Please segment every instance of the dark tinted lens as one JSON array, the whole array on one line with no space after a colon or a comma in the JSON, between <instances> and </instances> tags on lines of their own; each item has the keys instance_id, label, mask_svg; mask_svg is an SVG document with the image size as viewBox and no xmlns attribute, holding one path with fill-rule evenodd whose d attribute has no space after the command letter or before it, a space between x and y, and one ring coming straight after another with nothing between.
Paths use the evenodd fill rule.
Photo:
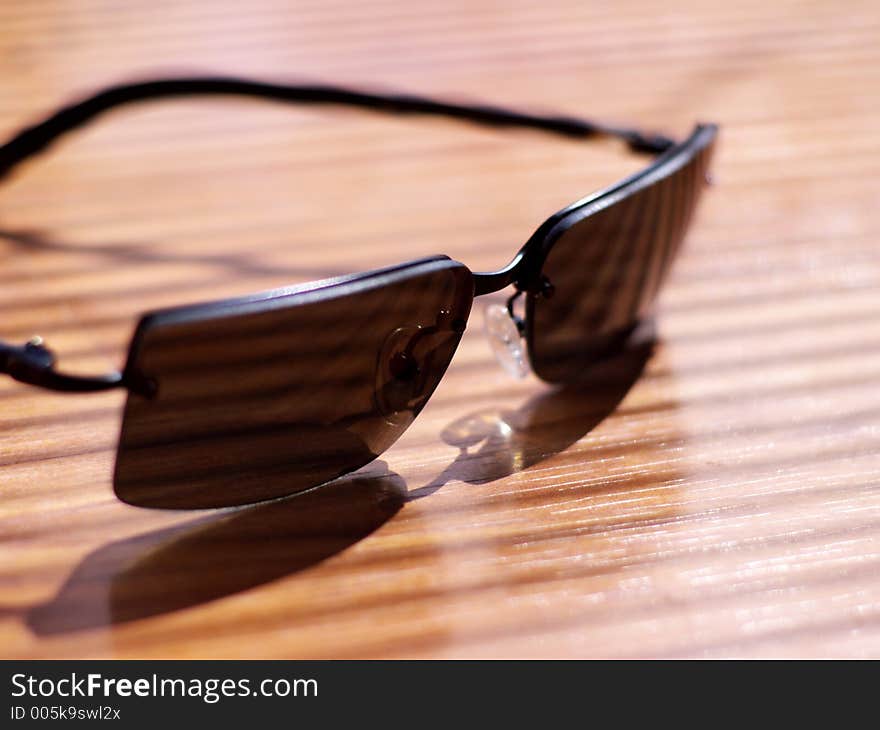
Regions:
<instances>
[{"instance_id":1,"label":"dark tinted lens","mask_svg":"<svg viewBox=\"0 0 880 730\"><path fill-rule=\"evenodd\" d=\"M251 502L298 492L359 468L388 448L407 428L438 384L459 342L470 308L474 288L469 270L453 261L440 260L326 289L241 305L238 310L214 311L209 317L190 309L156 315L141 325L127 368L128 377L157 383L153 398L131 393L127 401L115 473L115 490L121 500L141 506L176 508L216 507Z\"/></svg>"},{"instance_id":2,"label":"dark tinted lens","mask_svg":"<svg viewBox=\"0 0 880 730\"><path fill-rule=\"evenodd\" d=\"M685 157L684 165L670 165L670 172L649 185L572 225L552 246L541 271L553 286L551 296L529 297L530 354L534 371L548 382L574 381L590 362L611 352L623 341L640 318L647 314L678 250L704 184L714 134L703 133L703 143Z\"/></svg>"}]
</instances>

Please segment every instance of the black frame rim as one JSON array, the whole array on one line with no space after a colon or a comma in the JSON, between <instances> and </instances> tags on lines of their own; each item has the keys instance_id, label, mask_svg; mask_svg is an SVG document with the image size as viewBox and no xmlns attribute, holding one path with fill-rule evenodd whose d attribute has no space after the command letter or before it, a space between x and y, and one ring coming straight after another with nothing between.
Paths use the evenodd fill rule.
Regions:
<instances>
[{"instance_id":1,"label":"black frame rim","mask_svg":"<svg viewBox=\"0 0 880 730\"><path fill-rule=\"evenodd\" d=\"M340 104L393 113L441 115L486 126L531 128L574 138L603 136L621 138L632 152L659 155L651 165L615 184L572 203L544 221L506 266L496 272L471 273L474 287L473 297L499 291L511 285L528 293L525 333L530 359L532 355L531 299L540 283L541 267L555 241L568 227L615 200L646 185L668 165L688 159L687 153L696 149L700 140L713 138L717 129L714 125L699 125L687 140L679 144L667 136L577 118L542 115L477 104L451 102L410 95L367 92L319 84L285 84L230 77L202 76L141 81L111 86L94 95L68 105L34 125L22 129L0 148L0 179L8 175L23 162L51 146L58 139L117 106L161 98L218 95L246 96L277 101L310 104ZM130 362L142 328L149 327L150 317L230 315L245 307L296 305L304 297L322 296L316 292L341 293L335 288L348 286L360 281L368 281L439 258L433 257L354 275L200 305L186 305L143 315L133 334L126 362ZM0 341L0 371L18 380L52 390L86 392L133 385L119 372L90 377L57 372L54 355L39 340L19 347Z\"/></svg>"}]
</instances>

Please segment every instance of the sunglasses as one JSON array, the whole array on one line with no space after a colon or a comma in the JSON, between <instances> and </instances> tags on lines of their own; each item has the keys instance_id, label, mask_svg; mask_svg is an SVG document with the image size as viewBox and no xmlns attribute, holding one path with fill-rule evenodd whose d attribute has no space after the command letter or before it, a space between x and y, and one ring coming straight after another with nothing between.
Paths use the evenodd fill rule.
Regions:
<instances>
[{"instance_id":1,"label":"sunglasses","mask_svg":"<svg viewBox=\"0 0 880 730\"><path fill-rule=\"evenodd\" d=\"M300 492L361 468L389 448L421 412L450 363L468 323L474 297L514 288L507 304L488 307L485 325L493 348L510 371L521 376L530 369L548 383L576 382L592 364L619 351L650 310L688 227L705 183L718 127L699 124L685 141L566 117L532 115L488 106L460 105L414 96L384 95L324 86L281 85L225 78L163 80L116 86L69 106L17 134L0 149L0 178L65 134L115 106L152 99L200 95L235 95L309 104L341 104L395 113L442 115L485 125L533 128L577 138L605 136L621 138L633 152L655 156L650 166L610 187L572 203L545 220L505 267L491 273L475 273L447 256L434 256L390 267L232 299L159 310L144 315L136 327L123 371L92 378L56 371L54 354L37 338L21 346L0 342L0 371L19 381L57 391L84 392L121 388L128 390L114 473L114 490L122 501L139 506L169 508L207 508L245 504Z\"/></svg>"}]
</instances>

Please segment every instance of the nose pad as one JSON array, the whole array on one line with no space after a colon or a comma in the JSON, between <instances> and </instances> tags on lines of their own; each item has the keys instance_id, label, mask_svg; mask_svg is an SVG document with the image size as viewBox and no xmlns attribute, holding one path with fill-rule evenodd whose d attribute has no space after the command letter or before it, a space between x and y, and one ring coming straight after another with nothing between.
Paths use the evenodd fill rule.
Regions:
<instances>
[{"instance_id":1,"label":"nose pad","mask_svg":"<svg viewBox=\"0 0 880 730\"><path fill-rule=\"evenodd\" d=\"M520 379L526 377L530 371L530 367L523 340L516 322L506 307L500 304L490 304L485 308L484 317L484 329L491 349L497 361L506 372L513 377Z\"/></svg>"},{"instance_id":2,"label":"nose pad","mask_svg":"<svg viewBox=\"0 0 880 730\"><path fill-rule=\"evenodd\" d=\"M375 393L378 408L388 422L396 425L409 423L423 406L446 367L451 351L464 326L456 321L447 325L442 312L437 324L430 326L406 326L395 329L386 338L381 349L377 365Z\"/></svg>"},{"instance_id":3,"label":"nose pad","mask_svg":"<svg viewBox=\"0 0 880 730\"><path fill-rule=\"evenodd\" d=\"M377 365L376 380L376 402L383 416L391 423L399 424L408 421L408 414L416 404L414 400L418 392L418 382L420 378L421 369L413 351L412 343L416 341L421 328L416 326L395 328L386 338L381 349Z\"/></svg>"}]
</instances>

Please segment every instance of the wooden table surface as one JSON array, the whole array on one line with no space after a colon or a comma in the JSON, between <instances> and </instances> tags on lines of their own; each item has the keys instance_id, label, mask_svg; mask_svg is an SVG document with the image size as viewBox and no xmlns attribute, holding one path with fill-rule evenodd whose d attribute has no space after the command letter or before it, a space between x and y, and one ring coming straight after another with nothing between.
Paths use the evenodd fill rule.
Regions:
<instances>
[{"instance_id":1,"label":"wooden table surface","mask_svg":"<svg viewBox=\"0 0 880 730\"><path fill-rule=\"evenodd\" d=\"M130 507L113 498L111 475L124 395L58 396L3 380L0 387L0 653L5 657L453 657L880 656L880 253L880 11L875 0L845 3L810 0L657 3L320 1L223 3L14 0L0 4L0 130L8 134L57 105L111 82L165 73L208 71L389 88L623 121L684 135L698 119L723 126L715 177L659 308L659 347L647 362L624 356L579 390L554 391L534 379L513 381L496 365L483 336L480 302L446 378L417 422L391 450L362 472L308 495L234 511L170 512ZM444 252L481 271L504 264L547 213L643 165L615 143L587 143L426 119L391 118L331 108L303 109L225 99L147 105L120 110L63 143L5 183L0 194L0 339L18 342L39 333L71 369L90 371L119 367L138 313L155 307L234 295Z\"/></svg>"}]
</instances>

